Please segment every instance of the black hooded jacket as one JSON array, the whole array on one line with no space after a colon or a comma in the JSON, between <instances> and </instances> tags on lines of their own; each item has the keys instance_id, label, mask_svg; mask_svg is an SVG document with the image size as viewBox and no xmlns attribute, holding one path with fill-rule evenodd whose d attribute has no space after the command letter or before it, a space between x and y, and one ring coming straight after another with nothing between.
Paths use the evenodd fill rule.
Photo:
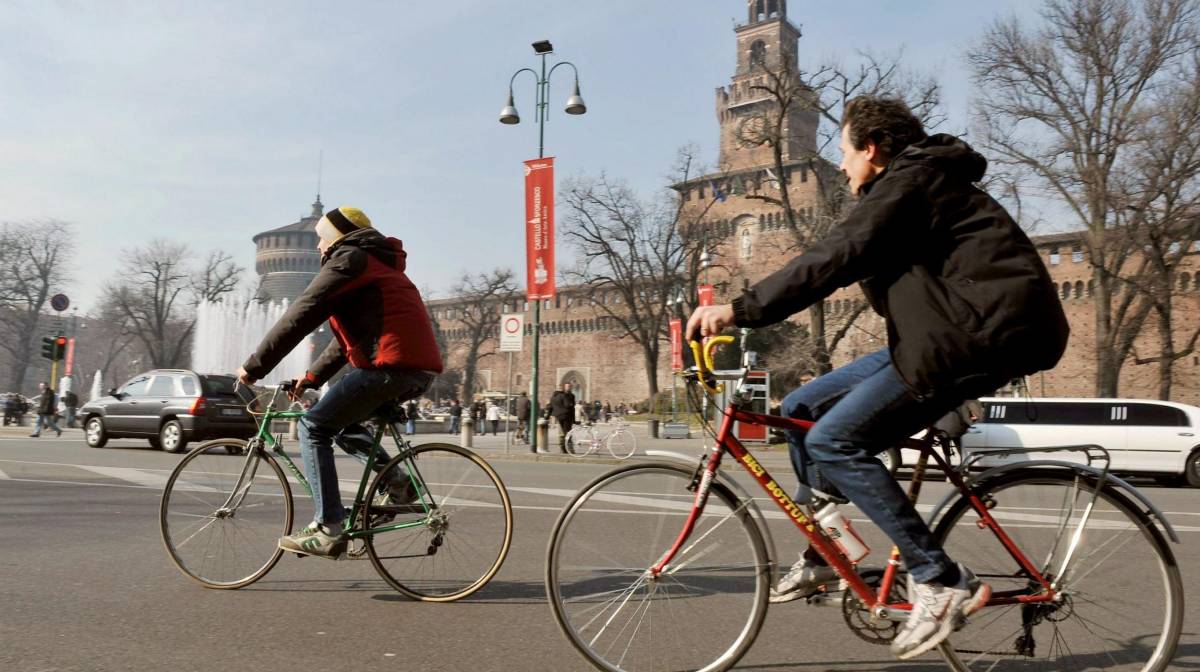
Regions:
<instances>
[{"instance_id":1,"label":"black hooded jacket","mask_svg":"<svg viewBox=\"0 0 1200 672\"><path fill-rule=\"evenodd\" d=\"M736 325L746 327L769 326L805 309L839 289L858 281L871 306L886 319L891 360L902 378L919 397L950 388L974 394L1010 378L1054 367L1066 348L1069 329L1056 289L1033 244L999 203L973 184L983 177L987 161L958 138L940 133L904 149L864 190L859 204L826 238L733 300Z\"/></svg>"}]
</instances>

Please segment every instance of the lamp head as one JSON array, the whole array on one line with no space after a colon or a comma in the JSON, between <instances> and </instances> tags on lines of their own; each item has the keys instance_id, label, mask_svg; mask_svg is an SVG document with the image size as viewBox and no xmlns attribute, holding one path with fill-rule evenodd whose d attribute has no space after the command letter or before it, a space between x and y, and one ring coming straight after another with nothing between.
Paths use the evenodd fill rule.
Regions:
<instances>
[{"instance_id":1,"label":"lamp head","mask_svg":"<svg viewBox=\"0 0 1200 672\"><path fill-rule=\"evenodd\" d=\"M566 114L579 115L586 113L586 106L580 94L578 81L576 79L572 95L568 99L565 108Z\"/></svg>"},{"instance_id":2,"label":"lamp head","mask_svg":"<svg viewBox=\"0 0 1200 672\"><path fill-rule=\"evenodd\" d=\"M508 96L507 103L502 109L499 116L499 121L504 124L509 125L519 124L520 120L519 115L515 107L512 92L510 89Z\"/></svg>"},{"instance_id":3,"label":"lamp head","mask_svg":"<svg viewBox=\"0 0 1200 672\"><path fill-rule=\"evenodd\" d=\"M531 44L536 54L540 55L552 53L553 48L549 40L541 40Z\"/></svg>"}]
</instances>

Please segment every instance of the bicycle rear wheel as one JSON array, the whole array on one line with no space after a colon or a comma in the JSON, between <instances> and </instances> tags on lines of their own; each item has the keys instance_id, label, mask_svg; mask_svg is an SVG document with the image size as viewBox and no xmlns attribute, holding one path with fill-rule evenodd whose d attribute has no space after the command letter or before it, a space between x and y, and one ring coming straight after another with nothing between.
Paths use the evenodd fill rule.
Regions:
<instances>
[{"instance_id":1,"label":"bicycle rear wheel","mask_svg":"<svg viewBox=\"0 0 1200 672\"><path fill-rule=\"evenodd\" d=\"M565 441L566 450L572 455L581 456L585 456L591 454L595 449L594 435L592 429L585 425L577 425L567 433Z\"/></svg>"},{"instance_id":2,"label":"bicycle rear wheel","mask_svg":"<svg viewBox=\"0 0 1200 672\"><path fill-rule=\"evenodd\" d=\"M184 457L169 477L160 504L160 532L170 558L177 568L188 577L209 588L234 589L249 585L263 576L277 563L283 552L278 546L279 538L290 533L293 520L293 501L283 471L271 456L260 451L252 451L242 459L229 456L230 449L245 451L248 443L234 439L219 439L199 445Z\"/></svg>"},{"instance_id":3,"label":"bicycle rear wheel","mask_svg":"<svg viewBox=\"0 0 1200 672\"><path fill-rule=\"evenodd\" d=\"M636 439L632 432L627 430L618 428L610 434L605 441L605 445L612 456L618 459L626 459L633 455L636 450Z\"/></svg>"},{"instance_id":4,"label":"bicycle rear wheel","mask_svg":"<svg viewBox=\"0 0 1200 672\"><path fill-rule=\"evenodd\" d=\"M1083 516L1096 492L1095 482L1064 470L1056 472L1012 472L979 482L972 488L991 508L990 512L1023 553L1053 583L1060 587L1062 601L1041 604L988 606L976 614L949 641L955 655L946 658L960 672L1038 672L1086 670L1155 672L1167 669L1174 654L1182 625L1183 597L1179 570L1169 546L1152 522L1119 491L1111 486L1101 487L1065 573L1061 569ZM978 525L979 517L966 499L960 499L945 512L934 533L950 556L970 568L998 594L1007 591L1037 594L1041 589L1018 565L991 531Z\"/></svg>"},{"instance_id":5,"label":"bicycle rear wheel","mask_svg":"<svg viewBox=\"0 0 1200 672\"><path fill-rule=\"evenodd\" d=\"M392 459L376 477L369 493L382 492L393 479L408 479L411 472L421 490L419 511L397 513L398 507L382 507L369 500L365 508L365 521L381 530L365 537L367 553L376 570L391 587L411 598L422 601L447 602L465 598L481 588L499 571L511 544L513 520L511 502L501 479L487 462L470 451L450 444L422 444ZM394 530L388 527L407 523L417 524Z\"/></svg>"},{"instance_id":6,"label":"bicycle rear wheel","mask_svg":"<svg viewBox=\"0 0 1200 672\"><path fill-rule=\"evenodd\" d=\"M707 672L729 669L749 649L765 618L770 577L769 557L759 528L743 504L725 486L714 482L702 516L674 559L657 578L648 572L674 544L683 527L695 497L686 490L692 479L692 470L666 463L628 465L600 477L581 490L560 514L549 543L546 576L547 592L557 623L576 649L598 669L613 671L700 670Z\"/></svg>"}]
</instances>

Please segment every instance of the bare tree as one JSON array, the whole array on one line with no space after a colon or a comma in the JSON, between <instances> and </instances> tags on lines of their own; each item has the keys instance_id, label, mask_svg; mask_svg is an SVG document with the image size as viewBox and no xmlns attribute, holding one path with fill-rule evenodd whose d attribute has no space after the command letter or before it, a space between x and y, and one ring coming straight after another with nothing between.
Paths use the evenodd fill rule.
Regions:
<instances>
[{"instance_id":1,"label":"bare tree","mask_svg":"<svg viewBox=\"0 0 1200 672\"><path fill-rule=\"evenodd\" d=\"M106 285L102 301L111 308L113 315L137 339L147 356L149 365L158 368L177 368L186 364L190 351L190 343L195 324L194 306L203 300L214 300L235 288L242 269L232 262L228 255L220 252L210 254L199 268L193 269L190 264L190 252L186 245L153 239L147 246L126 250L117 276Z\"/></svg>"},{"instance_id":2,"label":"bare tree","mask_svg":"<svg viewBox=\"0 0 1200 672\"><path fill-rule=\"evenodd\" d=\"M914 74L900 66L901 55L880 57L863 52L854 65L826 64L808 73L786 58L752 63L752 72L762 75L759 83L750 86L751 92L763 96L766 102L737 131L737 140L746 147L766 146L771 150L773 169L765 186L746 193L744 197L780 207L786 229L790 234L789 251L803 251L825 237L844 217L851 203L844 176L837 168L836 146L841 132L841 115L846 102L858 95L882 95L903 98L927 128L934 128L944 121L940 100L940 86L935 78ZM831 355L856 319L867 310L866 302L856 302L851 311L832 317L824 300L808 308L809 324L807 346L817 374L832 370ZM811 171L816 187L812 209L798 208L789 189L794 170ZM815 115L817 122L815 146L807 147L798 142L790 122L797 111Z\"/></svg>"},{"instance_id":3,"label":"bare tree","mask_svg":"<svg viewBox=\"0 0 1200 672\"><path fill-rule=\"evenodd\" d=\"M1159 398L1170 399L1174 362L1195 353L1200 327L1192 327L1188 335L1176 334L1175 303L1180 299L1195 303L1190 277L1176 272L1185 259L1196 255L1195 243L1200 237L1200 52L1182 63L1175 79L1184 85L1154 94L1160 100L1154 107L1156 114L1139 130L1137 140L1130 149L1133 157L1118 174L1115 187L1127 204L1123 213L1128 220L1117 231L1133 238L1128 243L1140 247L1140 258L1146 262L1142 272L1130 280L1152 306L1159 350L1158 356L1142 358L1133 352L1134 364L1158 364Z\"/></svg>"},{"instance_id":4,"label":"bare tree","mask_svg":"<svg viewBox=\"0 0 1200 672\"><path fill-rule=\"evenodd\" d=\"M1099 396L1116 396L1121 369L1155 303L1146 292L1120 290L1146 285L1141 279L1152 264L1141 253L1140 234L1114 235L1114 229L1138 226L1148 210L1130 211L1130 194L1121 189L1122 175L1138 174L1138 152L1133 151L1142 131L1163 113L1159 94L1179 87L1178 72L1198 50L1196 23L1199 10L1196 0L1046 0L1041 13L1041 24L1031 29L1015 18L997 19L969 55L977 87L976 115L984 132L984 146L995 159L1029 175L1033 181L1061 201L1085 233L1094 291L1096 373L1095 390Z\"/></svg>"},{"instance_id":5,"label":"bare tree","mask_svg":"<svg viewBox=\"0 0 1200 672\"><path fill-rule=\"evenodd\" d=\"M517 289L514 279L514 272L510 269L497 268L486 274L465 274L450 292L461 300L457 305L458 319L465 333L461 347L465 348L461 385L461 398L464 404L469 403L474 395L479 361L495 353L482 351L484 344L498 335L499 323L503 301L511 299Z\"/></svg>"},{"instance_id":6,"label":"bare tree","mask_svg":"<svg viewBox=\"0 0 1200 672\"><path fill-rule=\"evenodd\" d=\"M216 301L225 294L232 291L238 286L241 275L245 269L234 262L232 256L223 251L212 251L206 257L200 266L191 274L190 281L193 304Z\"/></svg>"},{"instance_id":7,"label":"bare tree","mask_svg":"<svg viewBox=\"0 0 1200 672\"><path fill-rule=\"evenodd\" d=\"M10 367L8 388L20 392L25 382L25 375L39 328L39 320L50 296L67 281L67 267L74 254L73 236L75 228L69 223L51 219L31 222L7 223L0 225L0 312L5 316L0 321L0 347Z\"/></svg>"},{"instance_id":8,"label":"bare tree","mask_svg":"<svg viewBox=\"0 0 1200 672\"><path fill-rule=\"evenodd\" d=\"M694 300L704 242L702 219L713 203L692 211L685 208L681 195L675 192L651 201L641 200L626 184L602 176L573 180L564 185L560 205L566 210L564 232L579 252L578 266L566 274L575 282L587 287L590 303L620 328L617 338L630 338L641 347L649 394L652 398L658 391L658 368L662 341L668 337L668 325L677 294L682 293L690 305ZM679 153L675 184L686 183L695 171L693 150L686 148Z\"/></svg>"}]
</instances>

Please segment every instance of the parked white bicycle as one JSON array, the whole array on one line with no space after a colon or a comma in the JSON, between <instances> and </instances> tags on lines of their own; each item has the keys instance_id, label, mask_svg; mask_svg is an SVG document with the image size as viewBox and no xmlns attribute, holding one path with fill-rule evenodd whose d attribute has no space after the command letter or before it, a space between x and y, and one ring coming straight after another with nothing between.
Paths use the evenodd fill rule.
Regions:
<instances>
[{"instance_id":1,"label":"parked white bicycle","mask_svg":"<svg viewBox=\"0 0 1200 672\"><path fill-rule=\"evenodd\" d=\"M636 450L636 439L628 424L619 419L615 419L611 425L612 429L608 432L595 425L578 425L568 432L565 443L569 453L578 456L585 456L595 454L603 447L616 459L625 459L633 455Z\"/></svg>"}]
</instances>

